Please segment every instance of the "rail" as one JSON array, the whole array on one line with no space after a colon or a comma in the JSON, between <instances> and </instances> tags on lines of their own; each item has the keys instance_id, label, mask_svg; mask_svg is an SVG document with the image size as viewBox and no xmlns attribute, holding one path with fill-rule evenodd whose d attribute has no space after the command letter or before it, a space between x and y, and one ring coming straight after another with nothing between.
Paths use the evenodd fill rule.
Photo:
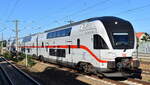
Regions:
<instances>
[{"instance_id":1,"label":"rail","mask_svg":"<svg viewBox=\"0 0 150 85\"><path fill-rule=\"evenodd\" d=\"M15 81L16 83L16 81L18 76L16 76L16 78L15 76L16 80L14 79L13 78L11 75L14 75L8 72L10 71L12 70L14 73L15 74L16 72L17 75L20 75L21 78L20 79L22 78L23 81L23 78L27 80L24 80L25 83L31 83L31 85L39 85L41 84L36 81L31 77L27 74L14 65L3 57L0 57L3 63L4 64L0 63L3 65L0 65L2 69L2 70L5 74L7 77L7 78L11 84L9 85L17 85L13 82ZM18 80L18 81L22 82L19 80L19 77ZM21 85L23 85L22 83ZM10 68L12 69L9 69Z\"/></svg>"},{"instance_id":2,"label":"rail","mask_svg":"<svg viewBox=\"0 0 150 85\"><path fill-rule=\"evenodd\" d=\"M4 79L6 81L8 82L4 82L7 83L9 85L15 85L13 83L6 72L5 71L2 66L0 66L0 70L2 73L4 78L5 76L6 80ZM1 75L1 77L2 77L2 76ZM7 80L8 80L9 81L7 81Z\"/></svg>"}]
</instances>

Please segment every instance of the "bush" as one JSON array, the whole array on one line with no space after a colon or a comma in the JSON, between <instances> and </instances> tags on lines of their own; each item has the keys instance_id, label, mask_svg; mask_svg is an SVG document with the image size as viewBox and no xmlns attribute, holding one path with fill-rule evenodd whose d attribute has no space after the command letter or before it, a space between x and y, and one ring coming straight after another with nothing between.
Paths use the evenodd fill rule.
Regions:
<instances>
[{"instance_id":1,"label":"bush","mask_svg":"<svg viewBox=\"0 0 150 85\"><path fill-rule=\"evenodd\" d=\"M3 55L3 57L11 59L9 58L12 58L11 54L9 52L5 52Z\"/></svg>"},{"instance_id":2,"label":"bush","mask_svg":"<svg viewBox=\"0 0 150 85\"><path fill-rule=\"evenodd\" d=\"M7 52L2 55L6 58L14 61L17 62L24 60L26 58L26 54L22 53L17 53L20 55L16 58L17 57L14 58L10 52ZM36 64L36 62L32 60L33 57L29 55L27 55L28 61L28 65L32 67L32 66Z\"/></svg>"},{"instance_id":3,"label":"bush","mask_svg":"<svg viewBox=\"0 0 150 85\"><path fill-rule=\"evenodd\" d=\"M37 63L31 59L33 59L33 56L29 55L27 56L28 60L28 65L32 67L33 66Z\"/></svg>"}]
</instances>

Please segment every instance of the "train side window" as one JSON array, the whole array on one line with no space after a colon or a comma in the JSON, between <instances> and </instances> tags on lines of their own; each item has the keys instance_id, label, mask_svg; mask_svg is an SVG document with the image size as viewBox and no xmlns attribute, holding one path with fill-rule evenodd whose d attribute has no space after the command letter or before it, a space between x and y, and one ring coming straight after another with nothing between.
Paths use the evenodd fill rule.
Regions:
<instances>
[{"instance_id":1,"label":"train side window","mask_svg":"<svg viewBox=\"0 0 150 85\"><path fill-rule=\"evenodd\" d=\"M21 52L25 52L25 48L21 48Z\"/></svg>"},{"instance_id":2,"label":"train side window","mask_svg":"<svg viewBox=\"0 0 150 85\"><path fill-rule=\"evenodd\" d=\"M54 38L55 36L55 32L52 32L51 34L51 38Z\"/></svg>"},{"instance_id":3,"label":"train side window","mask_svg":"<svg viewBox=\"0 0 150 85\"><path fill-rule=\"evenodd\" d=\"M47 34L47 39L52 38L52 33L51 32Z\"/></svg>"},{"instance_id":4,"label":"train side window","mask_svg":"<svg viewBox=\"0 0 150 85\"><path fill-rule=\"evenodd\" d=\"M28 47L27 52L30 53L30 49Z\"/></svg>"},{"instance_id":5,"label":"train side window","mask_svg":"<svg viewBox=\"0 0 150 85\"><path fill-rule=\"evenodd\" d=\"M108 47L104 40L100 35L96 34L94 35L94 39L93 46L94 44L94 49L108 49Z\"/></svg>"},{"instance_id":6,"label":"train side window","mask_svg":"<svg viewBox=\"0 0 150 85\"><path fill-rule=\"evenodd\" d=\"M65 29L53 32L49 32L47 35L47 39L51 38L62 37L66 36L70 36L71 30L73 28L69 28Z\"/></svg>"},{"instance_id":7,"label":"train side window","mask_svg":"<svg viewBox=\"0 0 150 85\"><path fill-rule=\"evenodd\" d=\"M68 53L71 54L71 49L69 44L68 49Z\"/></svg>"},{"instance_id":8,"label":"train side window","mask_svg":"<svg viewBox=\"0 0 150 85\"><path fill-rule=\"evenodd\" d=\"M77 39L77 47L80 48L80 39Z\"/></svg>"},{"instance_id":9,"label":"train side window","mask_svg":"<svg viewBox=\"0 0 150 85\"><path fill-rule=\"evenodd\" d=\"M61 31L56 31L56 37L61 37Z\"/></svg>"},{"instance_id":10,"label":"train side window","mask_svg":"<svg viewBox=\"0 0 150 85\"><path fill-rule=\"evenodd\" d=\"M28 37L24 37L22 42L27 42L31 41L32 36L31 38L31 36L26 36Z\"/></svg>"},{"instance_id":11,"label":"train side window","mask_svg":"<svg viewBox=\"0 0 150 85\"><path fill-rule=\"evenodd\" d=\"M69 29L65 29L65 34L66 36L70 36L71 30L71 28L67 28Z\"/></svg>"},{"instance_id":12,"label":"train side window","mask_svg":"<svg viewBox=\"0 0 150 85\"><path fill-rule=\"evenodd\" d=\"M42 46L43 48L44 44L42 41Z\"/></svg>"},{"instance_id":13,"label":"train side window","mask_svg":"<svg viewBox=\"0 0 150 85\"><path fill-rule=\"evenodd\" d=\"M65 49L57 49L57 51L56 56L59 57L65 57L66 55Z\"/></svg>"},{"instance_id":14,"label":"train side window","mask_svg":"<svg viewBox=\"0 0 150 85\"><path fill-rule=\"evenodd\" d=\"M47 41L46 52L48 52L48 47L47 47L49 44Z\"/></svg>"},{"instance_id":15,"label":"train side window","mask_svg":"<svg viewBox=\"0 0 150 85\"><path fill-rule=\"evenodd\" d=\"M62 37L65 36L65 30L61 30L62 36L61 34Z\"/></svg>"},{"instance_id":16,"label":"train side window","mask_svg":"<svg viewBox=\"0 0 150 85\"><path fill-rule=\"evenodd\" d=\"M54 56L56 56L56 49L49 49L49 55Z\"/></svg>"}]
</instances>

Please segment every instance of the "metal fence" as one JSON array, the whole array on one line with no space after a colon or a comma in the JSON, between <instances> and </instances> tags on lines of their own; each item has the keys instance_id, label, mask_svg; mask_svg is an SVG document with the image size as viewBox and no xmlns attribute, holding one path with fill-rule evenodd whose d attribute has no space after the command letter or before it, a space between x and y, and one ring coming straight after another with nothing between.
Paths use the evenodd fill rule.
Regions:
<instances>
[{"instance_id":1,"label":"metal fence","mask_svg":"<svg viewBox=\"0 0 150 85\"><path fill-rule=\"evenodd\" d=\"M149 55L150 51L150 42L141 42L140 44L139 42L138 52L141 53L148 53Z\"/></svg>"}]
</instances>

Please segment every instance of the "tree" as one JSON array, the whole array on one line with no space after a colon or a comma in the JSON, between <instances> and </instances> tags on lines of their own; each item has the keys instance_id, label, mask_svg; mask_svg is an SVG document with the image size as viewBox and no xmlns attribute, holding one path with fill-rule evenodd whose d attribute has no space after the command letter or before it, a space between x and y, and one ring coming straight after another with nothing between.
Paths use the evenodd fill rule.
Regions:
<instances>
[{"instance_id":1,"label":"tree","mask_svg":"<svg viewBox=\"0 0 150 85\"><path fill-rule=\"evenodd\" d=\"M146 36L142 36L144 37L140 40L146 41L147 41L147 40Z\"/></svg>"},{"instance_id":2,"label":"tree","mask_svg":"<svg viewBox=\"0 0 150 85\"><path fill-rule=\"evenodd\" d=\"M145 36L142 36L144 37L140 40L146 41L150 41L150 35L146 33L145 32Z\"/></svg>"},{"instance_id":3,"label":"tree","mask_svg":"<svg viewBox=\"0 0 150 85\"><path fill-rule=\"evenodd\" d=\"M0 48L2 45L2 41L3 43L3 47L6 47L7 41L5 40L1 41L0 42Z\"/></svg>"}]
</instances>

